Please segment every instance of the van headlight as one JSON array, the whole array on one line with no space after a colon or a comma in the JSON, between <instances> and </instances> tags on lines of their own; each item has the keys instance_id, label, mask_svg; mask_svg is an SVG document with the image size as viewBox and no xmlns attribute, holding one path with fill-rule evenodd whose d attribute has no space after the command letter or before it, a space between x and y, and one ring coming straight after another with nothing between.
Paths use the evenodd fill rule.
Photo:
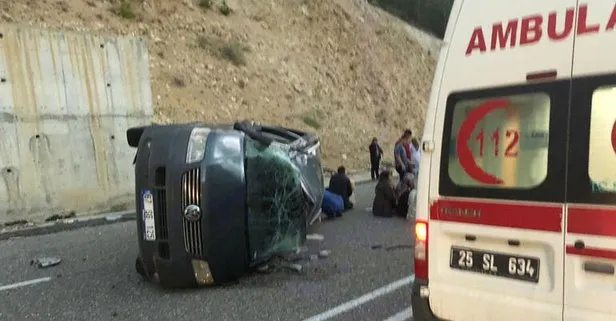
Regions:
<instances>
[{"instance_id":1,"label":"van headlight","mask_svg":"<svg viewBox=\"0 0 616 321\"><path fill-rule=\"evenodd\" d=\"M188 164L197 162L202 161L204 157L207 138L211 130L209 128L195 127L191 132L187 147L186 162Z\"/></svg>"}]
</instances>

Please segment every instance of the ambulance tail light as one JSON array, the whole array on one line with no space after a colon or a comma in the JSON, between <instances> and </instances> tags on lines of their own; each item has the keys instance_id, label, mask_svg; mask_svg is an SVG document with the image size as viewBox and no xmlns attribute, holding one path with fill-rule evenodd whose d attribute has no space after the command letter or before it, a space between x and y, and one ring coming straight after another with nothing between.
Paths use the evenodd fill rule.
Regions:
<instances>
[{"instance_id":1,"label":"ambulance tail light","mask_svg":"<svg viewBox=\"0 0 616 321\"><path fill-rule=\"evenodd\" d=\"M429 239L428 232L428 221L422 220L417 220L415 224L415 238L414 261L415 279L428 279L428 243Z\"/></svg>"}]
</instances>

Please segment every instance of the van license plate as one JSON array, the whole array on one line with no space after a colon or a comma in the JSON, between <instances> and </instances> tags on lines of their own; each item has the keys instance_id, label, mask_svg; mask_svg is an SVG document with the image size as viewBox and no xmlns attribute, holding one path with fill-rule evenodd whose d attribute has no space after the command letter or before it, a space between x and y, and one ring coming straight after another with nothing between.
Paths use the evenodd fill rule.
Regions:
<instances>
[{"instance_id":1,"label":"van license plate","mask_svg":"<svg viewBox=\"0 0 616 321\"><path fill-rule=\"evenodd\" d=\"M147 241L155 241L156 239L155 221L154 216L154 211L153 196L150 191L147 190L142 193L143 206L143 210L142 217L144 224L144 239Z\"/></svg>"},{"instance_id":2,"label":"van license plate","mask_svg":"<svg viewBox=\"0 0 616 321\"><path fill-rule=\"evenodd\" d=\"M469 248L455 247L451 247L450 258L450 267L456 269L485 274L525 281L530 282L538 283L540 260L536 258L487 251L483 251Z\"/></svg>"}]
</instances>

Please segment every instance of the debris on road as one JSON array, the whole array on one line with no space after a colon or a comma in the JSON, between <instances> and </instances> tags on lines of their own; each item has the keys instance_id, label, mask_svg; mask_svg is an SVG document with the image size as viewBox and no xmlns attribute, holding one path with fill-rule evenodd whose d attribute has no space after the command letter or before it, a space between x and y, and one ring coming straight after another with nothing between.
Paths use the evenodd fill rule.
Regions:
<instances>
[{"instance_id":1,"label":"debris on road","mask_svg":"<svg viewBox=\"0 0 616 321\"><path fill-rule=\"evenodd\" d=\"M43 258L38 258L31 261L29 265L35 265L40 268L45 268L55 266L61 263L61 259L56 257L41 257Z\"/></svg>"},{"instance_id":2,"label":"debris on road","mask_svg":"<svg viewBox=\"0 0 616 321\"><path fill-rule=\"evenodd\" d=\"M403 244L401 245L396 245L390 246L385 248L386 251L390 251L400 249L409 249L413 248L413 245L407 244Z\"/></svg>"},{"instance_id":3,"label":"debris on road","mask_svg":"<svg viewBox=\"0 0 616 321\"><path fill-rule=\"evenodd\" d=\"M282 264L281 267L285 268L294 272L301 273L303 269L303 266L299 264Z\"/></svg>"},{"instance_id":4,"label":"debris on road","mask_svg":"<svg viewBox=\"0 0 616 321\"><path fill-rule=\"evenodd\" d=\"M28 221L21 219L23 220L18 220L7 222L4 223L3 226L8 227L19 225L25 225L29 223Z\"/></svg>"},{"instance_id":5,"label":"debris on road","mask_svg":"<svg viewBox=\"0 0 616 321\"><path fill-rule=\"evenodd\" d=\"M306 237L307 240L322 241L324 240L324 236L320 234L310 234L306 235Z\"/></svg>"},{"instance_id":6,"label":"debris on road","mask_svg":"<svg viewBox=\"0 0 616 321\"><path fill-rule=\"evenodd\" d=\"M302 260L304 257L305 256L300 253L294 252L292 253L280 254L275 257L277 257L287 262L296 262Z\"/></svg>"},{"instance_id":7,"label":"debris on road","mask_svg":"<svg viewBox=\"0 0 616 321\"><path fill-rule=\"evenodd\" d=\"M268 264L264 264L256 268L256 272L263 274L267 274L271 273L275 271L285 270L289 270L293 272L300 273L303 271L303 267L301 264L284 262L273 262L275 263Z\"/></svg>"},{"instance_id":8,"label":"debris on road","mask_svg":"<svg viewBox=\"0 0 616 321\"><path fill-rule=\"evenodd\" d=\"M64 215L58 214L53 215L45 219L45 222L52 222L65 219L69 219L74 218L76 217L76 213L73 211L72 211L67 214Z\"/></svg>"},{"instance_id":9,"label":"debris on road","mask_svg":"<svg viewBox=\"0 0 616 321\"><path fill-rule=\"evenodd\" d=\"M384 248L386 252L387 251L390 251L400 249L412 249L414 245L410 244L400 244L398 245L388 246ZM379 249L383 249L383 245L377 244L371 246L371 249L375 250Z\"/></svg>"},{"instance_id":10,"label":"debris on road","mask_svg":"<svg viewBox=\"0 0 616 321\"><path fill-rule=\"evenodd\" d=\"M266 264L265 264L257 267L256 270L258 273L270 273L271 271L271 269L270 265Z\"/></svg>"},{"instance_id":11,"label":"debris on road","mask_svg":"<svg viewBox=\"0 0 616 321\"><path fill-rule=\"evenodd\" d=\"M113 214L111 215L107 215L105 218L107 222L115 222L120 220L124 217L123 216L122 214Z\"/></svg>"}]
</instances>

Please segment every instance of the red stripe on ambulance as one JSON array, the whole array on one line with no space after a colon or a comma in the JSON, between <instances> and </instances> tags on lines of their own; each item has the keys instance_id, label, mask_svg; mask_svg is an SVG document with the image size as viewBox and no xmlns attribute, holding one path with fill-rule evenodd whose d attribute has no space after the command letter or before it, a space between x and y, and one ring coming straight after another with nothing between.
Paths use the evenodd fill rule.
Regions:
<instances>
[{"instance_id":1,"label":"red stripe on ambulance","mask_svg":"<svg viewBox=\"0 0 616 321\"><path fill-rule=\"evenodd\" d=\"M609 236L616 237L616 209L577 207L570 206L568 209L567 226L567 232L570 233L591 235L600 236Z\"/></svg>"},{"instance_id":2,"label":"red stripe on ambulance","mask_svg":"<svg viewBox=\"0 0 616 321\"><path fill-rule=\"evenodd\" d=\"M574 246L568 245L566 248L566 253L571 255L575 255L588 257L608 259L612 259L616 260L616 251L612 250L596 248L590 248L586 247L582 249L579 249Z\"/></svg>"},{"instance_id":3,"label":"red stripe on ambulance","mask_svg":"<svg viewBox=\"0 0 616 321\"><path fill-rule=\"evenodd\" d=\"M510 20L506 23L502 22L498 22L492 25L490 34L490 28L476 27L472 33L466 51L466 55L469 56L476 52L481 53L488 51L492 52L498 49L502 49L513 48L517 46L533 45L539 42L547 35L547 38L552 41L557 41L565 39L569 37L573 34L576 8L568 8L565 13L552 12L546 15L539 14ZM616 3L604 26L598 22L588 22L588 9L587 4L582 4L577 9L576 35L580 35L596 33L602 30L607 32L613 30L616 25ZM489 42L486 41L486 35L489 35Z\"/></svg>"},{"instance_id":4,"label":"red stripe on ambulance","mask_svg":"<svg viewBox=\"0 0 616 321\"><path fill-rule=\"evenodd\" d=\"M430 212L430 219L441 221L474 224L503 227L554 232L562 232L562 206L556 205L533 205L511 204L445 199L441 199L432 204Z\"/></svg>"}]
</instances>

